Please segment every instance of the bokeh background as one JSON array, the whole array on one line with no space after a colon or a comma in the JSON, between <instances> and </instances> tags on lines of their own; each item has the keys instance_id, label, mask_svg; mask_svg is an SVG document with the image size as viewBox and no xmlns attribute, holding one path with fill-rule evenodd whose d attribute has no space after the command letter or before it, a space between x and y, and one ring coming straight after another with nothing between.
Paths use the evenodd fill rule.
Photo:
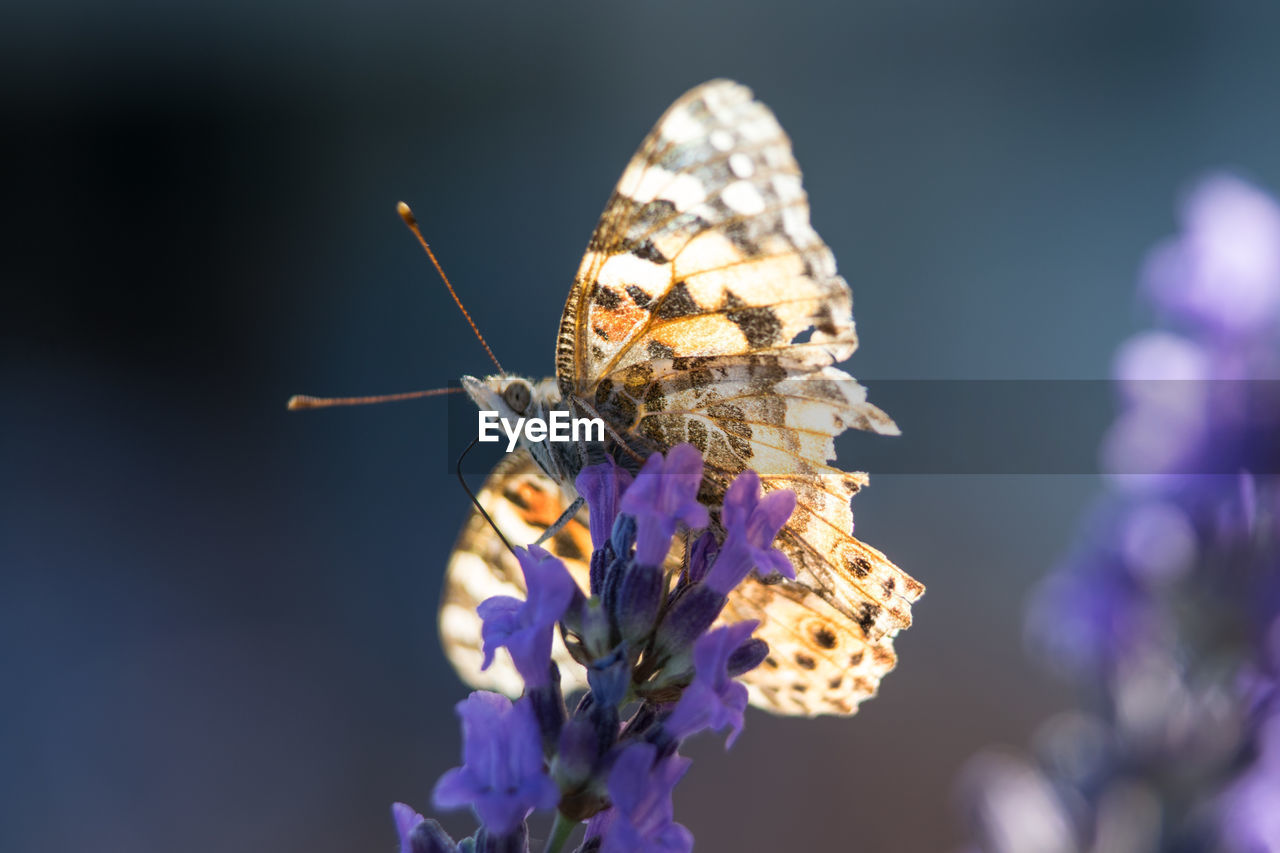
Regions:
<instances>
[{"instance_id":1,"label":"bokeh background","mask_svg":"<svg viewBox=\"0 0 1280 853\"><path fill-rule=\"evenodd\" d=\"M433 781L457 760L461 743L451 706L466 694L441 654L433 621L445 558L469 504L448 471L444 401L290 416L282 406L289 393L372 393L435 386L488 364L393 208L407 199L476 319L509 369L549 373L556 318L594 220L631 151L667 104L689 86L718 75L745 81L780 115L805 169L815 222L854 288L862 346L850 366L875 389L875 379L1104 379L1116 344L1145 323L1132 283L1146 248L1173 229L1177 192L1206 169L1229 166L1280 187L1278 10L1249 2L569 3L53 2L6 7L0 32L0 162L4 171L0 538L0 850L16 851L394 850L388 803L403 799L427 811ZM677 818L695 830L700 850L946 851L963 841L953 791L964 759L990 743L1019 744L1067 695L1024 658L1021 604L1060 553L1099 481L1095 476L874 475L854 504L860 533L929 585L881 695L852 720L786 721L754 712L732 753L707 740L677 794ZM448 815L447 827L469 833L470 816Z\"/></svg>"}]
</instances>

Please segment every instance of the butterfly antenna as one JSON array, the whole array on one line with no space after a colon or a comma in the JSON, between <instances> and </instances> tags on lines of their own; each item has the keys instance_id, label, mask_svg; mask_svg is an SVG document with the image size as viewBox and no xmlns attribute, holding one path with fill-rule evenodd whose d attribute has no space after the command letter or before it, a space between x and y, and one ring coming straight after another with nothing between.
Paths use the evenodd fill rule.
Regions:
<instances>
[{"instance_id":1,"label":"butterfly antenna","mask_svg":"<svg viewBox=\"0 0 1280 853\"><path fill-rule=\"evenodd\" d=\"M499 362L469 313L458 296L429 245L426 241L421 232L415 217L407 204L402 201L397 204L398 213L409 229L415 235L442 279L450 295L470 326L482 346L501 374L506 373Z\"/></svg>"},{"instance_id":2,"label":"butterfly antenna","mask_svg":"<svg viewBox=\"0 0 1280 853\"><path fill-rule=\"evenodd\" d=\"M331 398L324 398L305 395L294 395L287 401L287 408L291 411L332 407L364 405L413 399L462 392L462 387L449 387L445 388L374 396Z\"/></svg>"},{"instance_id":3,"label":"butterfly antenna","mask_svg":"<svg viewBox=\"0 0 1280 853\"><path fill-rule=\"evenodd\" d=\"M468 453L475 447L479 440L477 436L464 450L459 457L456 464L456 474L459 481L471 500L476 509L511 553L518 558L518 554L481 504L466 481L462 469L462 463Z\"/></svg>"}]
</instances>

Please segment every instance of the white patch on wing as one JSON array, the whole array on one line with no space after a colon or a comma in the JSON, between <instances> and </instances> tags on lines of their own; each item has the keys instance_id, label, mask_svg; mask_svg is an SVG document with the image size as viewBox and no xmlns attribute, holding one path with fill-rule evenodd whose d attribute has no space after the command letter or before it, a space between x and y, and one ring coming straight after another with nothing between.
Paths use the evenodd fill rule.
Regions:
<instances>
[{"instance_id":1,"label":"white patch on wing","mask_svg":"<svg viewBox=\"0 0 1280 853\"><path fill-rule=\"evenodd\" d=\"M746 181L736 181L725 188L721 193L721 197L725 204L737 213L748 216L756 215L764 211L766 205L763 197L754 185Z\"/></svg>"},{"instance_id":2,"label":"white patch on wing","mask_svg":"<svg viewBox=\"0 0 1280 853\"><path fill-rule=\"evenodd\" d=\"M730 132L723 129L716 129L709 135L709 140L712 147L719 151L730 151L734 146L734 137Z\"/></svg>"},{"instance_id":3,"label":"white patch on wing","mask_svg":"<svg viewBox=\"0 0 1280 853\"><path fill-rule=\"evenodd\" d=\"M705 124L687 109L678 109L670 113L662 123L660 131L662 137L670 142L681 143L701 137L705 132Z\"/></svg>"},{"instance_id":4,"label":"white patch on wing","mask_svg":"<svg viewBox=\"0 0 1280 853\"><path fill-rule=\"evenodd\" d=\"M644 204L659 199L669 200L677 210L683 212L703 202L706 197L706 189L699 179L688 173L674 174L660 167L633 162L619 184L619 191L636 203Z\"/></svg>"},{"instance_id":5,"label":"white patch on wing","mask_svg":"<svg viewBox=\"0 0 1280 853\"><path fill-rule=\"evenodd\" d=\"M631 254L617 254L609 257L600 269L597 279L602 286L622 290L628 285L636 285L652 297L658 297L671 283L671 266L667 264L657 264Z\"/></svg>"},{"instance_id":6,"label":"white patch on wing","mask_svg":"<svg viewBox=\"0 0 1280 853\"><path fill-rule=\"evenodd\" d=\"M730 156L728 161L730 169L737 178L750 178L754 172L754 166L750 157L742 152L736 152Z\"/></svg>"}]
</instances>

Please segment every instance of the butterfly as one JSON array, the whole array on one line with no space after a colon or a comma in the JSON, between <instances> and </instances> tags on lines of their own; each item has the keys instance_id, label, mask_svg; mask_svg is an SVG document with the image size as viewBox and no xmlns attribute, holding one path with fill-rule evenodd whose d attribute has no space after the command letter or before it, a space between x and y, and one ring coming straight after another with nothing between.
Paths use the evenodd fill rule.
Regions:
<instances>
[{"instance_id":1,"label":"butterfly","mask_svg":"<svg viewBox=\"0 0 1280 853\"><path fill-rule=\"evenodd\" d=\"M602 448L544 442L527 444L502 459L476 496L494 525L473 509L448 562L439 623L444 650L463 679L473 686L519 694L521 680L503 655L482 670L481 627L475 606L492 595L524 596L522 572L497 531L516 546L530 544L555 527L545 546L565 562L585 590L591 546L585 509L575 509L574 475L603 450L624 461L689 441L705 455L705 476L700 498L717 508L730 480L747 467L760 473L763 489L794 489L798 507L776 542L795 566L795 581L750 577L731 596L721 621L756 620L771 652L763 664L743 677L754 705L784 715L852 714L896 664L892 638L911 623L911 605L925 589L877 550L853 537L850 499L867 483L867 475L834 468L834 437L849 428L897 435L895 422L866 400L865 389L835 365L857 349L850 288L837 273L832 253L810 226L807 200L788 138L770 110L738 83L716 79L688 91L667 110L630 160L592 236L565 305L556 341L555 377L537 382L505 374L462 381L480 407L525 417L565 408L603 418L609 433ZM557 637L557 662L571 660Z\"/></svg>"}]
</instances>

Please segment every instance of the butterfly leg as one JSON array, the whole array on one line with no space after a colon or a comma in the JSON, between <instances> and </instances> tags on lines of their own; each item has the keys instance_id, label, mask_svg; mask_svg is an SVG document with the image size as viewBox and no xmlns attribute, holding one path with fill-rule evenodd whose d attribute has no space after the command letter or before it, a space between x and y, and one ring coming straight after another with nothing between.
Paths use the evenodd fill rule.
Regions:
<instances>
[{"instance_id":1,"label":"butterfly leg","mask_svg":"<svg viewBox=\"0 0 1280 853\"><path fill-rule=\"evenodd\" d=\"M579 495L551 526L544 531L533 544L540 545L549 539L557 533L572 519L573 519L585 503L585 499Z\"/></svg>"}]
</instances>

